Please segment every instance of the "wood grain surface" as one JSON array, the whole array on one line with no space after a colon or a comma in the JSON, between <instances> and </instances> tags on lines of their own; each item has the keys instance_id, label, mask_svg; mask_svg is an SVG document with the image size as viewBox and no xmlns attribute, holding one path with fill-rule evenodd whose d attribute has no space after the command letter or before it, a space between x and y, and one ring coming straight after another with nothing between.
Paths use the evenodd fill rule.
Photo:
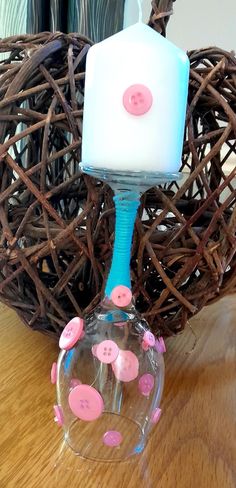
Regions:
<instances>
[{"instance_id":1,"label":"wood grain surface","mask_svg":"<svg viewBox=\"0 0 236 488\"><path fill-rule=\"evenodd\" d=\"M195 349L191 352L195 339L190 327L181 335L167 340L168 352L166 356L166 384L162 403L163 415L152 436L147 448L141 456L122 464L96 463L82 460L71 453L62 440L62 432L53 421L52 407L55 402L55 389L50 383L49 376L51 364L57 357L58 349L53 340L27 329L10 309L1 304L0 309L0 488L131 488L236 488L236 482L236 297L232 295L205 309L190 322L198 339Z\"/></svg>"}]
</instances>

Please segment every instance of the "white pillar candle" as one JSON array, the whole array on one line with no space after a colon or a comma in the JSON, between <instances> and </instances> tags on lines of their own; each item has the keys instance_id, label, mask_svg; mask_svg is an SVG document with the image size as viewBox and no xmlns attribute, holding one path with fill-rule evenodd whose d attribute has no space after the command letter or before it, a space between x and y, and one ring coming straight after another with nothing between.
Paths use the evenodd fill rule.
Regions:
<instances>
[{"instance_id":1,"label":"white pillar candle","mask_svg":"<svg viewBox=\"0 0 236 488\"><path fill-rule=\"evenodd\" d=\"M189 67L189 61L186 54L147 25L140 22L95 45L89 50L87 58L85 92L82 156L82 165L113 170L127 171L175 172L179 169L182 149L188 87Z\"/></svg>"}]
</instances>

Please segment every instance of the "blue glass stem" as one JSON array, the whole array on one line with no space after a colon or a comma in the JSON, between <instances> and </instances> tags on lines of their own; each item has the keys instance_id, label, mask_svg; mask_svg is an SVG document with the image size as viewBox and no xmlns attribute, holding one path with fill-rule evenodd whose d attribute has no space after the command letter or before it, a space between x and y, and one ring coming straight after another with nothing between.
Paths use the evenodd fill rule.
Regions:
<instances>
[{"instance_id":1,"label":"blue glass stem","mask_svg":"<svg viewBox=\"0 0 236 488\"><path fill-rule=\"evenodd\" d=\"M112 290L119 285L124 285L131 289L130 268L130 264L132 240L137 211L140 201L139 193L131 191L122 191L115 196L114 198L116 213L115 236L114 248L112 262L105 290L105 295L110 297Z\"/></svg>"}]
</instances>

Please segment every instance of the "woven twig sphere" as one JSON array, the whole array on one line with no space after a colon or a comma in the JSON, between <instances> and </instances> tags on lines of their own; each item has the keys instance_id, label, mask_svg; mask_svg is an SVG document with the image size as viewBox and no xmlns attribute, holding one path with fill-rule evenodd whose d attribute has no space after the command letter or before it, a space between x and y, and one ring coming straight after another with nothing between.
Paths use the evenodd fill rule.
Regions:
<instances>
[{"instance_id":1,"label":"woven twig sphere","mask_svg":"<svg viewBox=\"0 0 236 488\"><path fill-rule=\"evenodd\" d=\"M81 138L85 59L91 41L76 35L42 33L37 35L10 38L0 41L0 52L6 55L0 66L0 158L0 223L0 300L15 309L24 322L32 328L57 335L72 316L89 313L102 297L112 254L114 231L114 210L111 189L100 182L80 174ZM188 319L207 303L236 288L236 248L235 169L229 163L236 152L236 61L234 55L216 48L190 52L191 72L186 132L181 170L186 172L183 183L154 188L144 195L136 224L132 256L132 284L137 307L156 332L170 335L183 329Z\"/></svg>"}]
</instances>

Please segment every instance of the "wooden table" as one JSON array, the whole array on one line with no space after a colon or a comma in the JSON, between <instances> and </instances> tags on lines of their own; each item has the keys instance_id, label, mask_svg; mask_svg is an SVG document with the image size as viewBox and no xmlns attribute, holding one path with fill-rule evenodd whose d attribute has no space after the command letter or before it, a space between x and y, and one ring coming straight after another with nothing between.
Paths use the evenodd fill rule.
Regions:
<instances>
[{"instance_id":1,"label":"wooden table","mask_svg":"<svg viewBox=\"0 0 236 488\"><path fill-rule=\"evenodd\" d=\"M7 488L106 488L236 488L236 297L232 295L205 309L191 321L191 325L198 338L196 348L192 351L195 338L189 326L181 336L167 340L165 392L162 403L163 414L143 455L121 464L98 464L82 460L72 454L62 441L62 432L53 421L52 407L55 402L55 388L50 384L49 375L51 364L57 357L57 344L47 337L27 329L10 309L0 305L0 369L1 375L0 392L0 488Z\"/></svg>"}]
</instances>

